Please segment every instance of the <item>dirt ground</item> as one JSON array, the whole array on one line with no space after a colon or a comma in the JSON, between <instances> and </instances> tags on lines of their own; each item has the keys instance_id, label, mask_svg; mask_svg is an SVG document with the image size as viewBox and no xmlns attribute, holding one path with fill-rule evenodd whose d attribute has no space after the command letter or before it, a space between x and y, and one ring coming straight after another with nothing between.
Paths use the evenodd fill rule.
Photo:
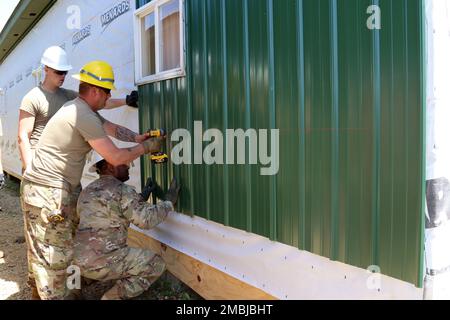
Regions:
<instances>
[{"instance_id":1,"label":"dirt ground","mask_svg":"<svg viewBox=\"0 0 450 320\"><path fill-rule=\"evenodd\" d=\"M19 183L12 181L8 181L5 188L0 191L0 300L27 300L31 298L31 290L26 286L27 274L26 245L23 235L23 221L18 194Z\"/></svg>"},{"instance_id":2,"label":"dirt ground","mask_svg":"<svg viewBox=\"0 0 450 320\"><path fill-rule=\"evenodd\" d=\"M5 187L0 192L0 300L27 300L31 299L31 290L26 286L27 274L26 244L23 235L23 221L19 198L19 181L12 179L8 179ZM136 300L198 300L202 298L167 271L158 281L154 283L150 289L139 297L133 298Z\"/></svg>"}]
</instances>

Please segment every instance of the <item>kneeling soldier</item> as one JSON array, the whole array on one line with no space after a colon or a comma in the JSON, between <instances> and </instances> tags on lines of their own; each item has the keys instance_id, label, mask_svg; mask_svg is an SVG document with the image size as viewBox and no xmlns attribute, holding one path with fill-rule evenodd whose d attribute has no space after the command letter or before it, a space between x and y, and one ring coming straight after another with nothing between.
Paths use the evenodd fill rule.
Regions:
<instances>
[{"instance_id":1,"label":"kneeling soldier","mask_svg":"<svg viewBox=\"0 0 450 320\"><path fill-rule=\"evenodd\" d=\"M165 264L161 257L149 250L127 247L128 228L131 223L143 229L151 229L163 221L167 216L169 212L174 210L174 205L177 201L179 189L176 180L172 181L170 188L164 197L166 201L153 205L147 202L151 192L155 185L149 180L141 195L136 193L135 189L123 183L129 179L129 165L114 166L102 159L90 168L91 172L95 171L101 176L81 192L77 206L80 222L75 236L74 257L74 263L80 267L81 275L85 278L105 282L116 280L115 285L103 295L102 299L106 300L115 299L125 299L135 297L141 294L149 288L153 282L159 278L165 270Z\"/></svg>"}]
</instances>

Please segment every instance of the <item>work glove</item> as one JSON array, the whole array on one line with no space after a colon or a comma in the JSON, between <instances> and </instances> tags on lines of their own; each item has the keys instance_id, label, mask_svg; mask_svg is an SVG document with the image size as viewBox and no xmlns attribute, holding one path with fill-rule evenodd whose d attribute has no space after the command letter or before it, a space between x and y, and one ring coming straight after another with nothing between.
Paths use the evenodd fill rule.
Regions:
<instances>
[{"instance_id":1,"label":"work glove","mask_svg":"<svg viewBox=\"0 0 450 320\"><path fill-rule=\"evenodd\" d=\"M166 193L164 199L166 201L171 201L174 207L178 199L178 195L181 187L178 183L175 177L173 179L171 182L169 190Z\"/></svg>"},{"instance_id":2,"label":"work glove","mask_svg":"<svg viewBox=\"0 0 450 320\"><path fill-rule=\"evenodd\" d=\"M142 144L144 148L145 152L145 154L154 153L160 152L162 148L163 141L165 140L165 137L155 137L144 141Z\"/></svg>"},{"instance_id":3,"label":"work glove","mask_svg":"<svg viewBox=\"0 0 450 320\"><path fill-rule=\"evenodd\" d=\"M165 200L165 194L163 190L159 185L159 184L155 182L155 187L153 193L155 197L161 200Z\"/></svg>"},{"instance_id":4,"label":"work glove","mask_svg":"<svg viewBox=\"0 0 450 320\"><path fill-rule=\"evenodd\" d=\"M155 184L152 178L150 177L149 177L146 182L146 184L143 189L141 193L141 196L144 201L147 202L151 194L154 190L155 188Z\"/></svg>"},{"instance_id":5,"label":"work glove","mask_svg":"<svg viewBox=\"0 0 450 320\"><path fill-rule=\"evenodd\" d=\"M149 198L152 193L158 198L162 200L164 200L165 195L163 191L159 185L155 182L153 180L150 176L146 182L146 184L142 191L141 196L142 197L144 201L148 201Z\"/></svg>"},{"instance_id":6,"label":"work glove","mask_svg":"<svg viewBox=\"0 0 450 320\"><path fill-rule=\"evenodd\" d=\"M0 190L4 187L5 183L5 178L3 174L0 174Z\"/></svg>"},{"instance_id":7,"label":"work glove","mask_svg":"<svg viewBox=\"0 0 450 320\"><path fill-rule=\"evenodd\" d=\"M138 108L138 104L139 96L137 91L133 91L130 93L131 94L126 96L126 104L131 107L136 108Z\"/></svg>"}]
</instances>

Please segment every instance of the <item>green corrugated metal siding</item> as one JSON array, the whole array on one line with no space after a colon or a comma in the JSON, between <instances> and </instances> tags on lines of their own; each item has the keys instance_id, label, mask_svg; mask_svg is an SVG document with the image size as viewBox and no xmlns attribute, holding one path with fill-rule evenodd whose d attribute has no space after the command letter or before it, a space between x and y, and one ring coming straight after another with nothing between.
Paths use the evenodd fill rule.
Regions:
<instances>
[{"instance_id":1,"label":"green corrugated metal siding","mask_svg":"<svg viewBox=\"0 0 450 320\"><path fill-rule=\"evenodd\" d=\"M424 147L424 126L422 34L422 0L186 0L187 77L141 86L141 128L186 128L193 133L193 121L203 120L204 129L217 128L224 132L228 128L280 129L280 170L277 176L259 176L260 165L192 165L151 167L147 158L143 166L143 176L152 175L167 185L173 174L180 178L183 186L179 210L252 232L339 261L364 268L378 264L382 273L422 286ZM373 32L366 27L367 7L373 4L379 5L382 13L382 30ZM138 1L138 7L149 1Z\"/></svg>"}]
</instances>

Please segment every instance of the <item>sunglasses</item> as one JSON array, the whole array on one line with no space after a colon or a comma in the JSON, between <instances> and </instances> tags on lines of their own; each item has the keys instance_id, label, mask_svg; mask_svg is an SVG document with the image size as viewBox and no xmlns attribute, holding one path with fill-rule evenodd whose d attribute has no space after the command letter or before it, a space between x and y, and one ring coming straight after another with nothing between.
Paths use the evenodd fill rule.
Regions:
<instances>
[{"instance_id":1,"label":"sunglasses","mask_svg":"<svg viewBox=\"0 0 450 320\"><path fill-rule=\"evenodd\" d=\"M63 71L53 70L55 74L62 76L63 75L67 75L68 73L68 71Z\"/></svg>"},{"instance_id":2,"label":"sunglasses","mask_svg":"<svg viewBox=\"0 0 450 320\"><path fill-rule=\"evenodd\" d=\"M105 91L105 94L109 95L111 91L111 89L104 88L100 87L97 88L101 89L104 93Z\"/></svg>"},{"instance_id":3,"label":"sunglasses","mask_svg":"<svg viewBox=\"0 0 450 320\"><path fill-rule=\"evenodd\" d=\"M111 91L111 89L104 88L99 86L94 85L90 85L93 87L103 91L105 94L109 95Z\"/></svg>"}]
</instances>

